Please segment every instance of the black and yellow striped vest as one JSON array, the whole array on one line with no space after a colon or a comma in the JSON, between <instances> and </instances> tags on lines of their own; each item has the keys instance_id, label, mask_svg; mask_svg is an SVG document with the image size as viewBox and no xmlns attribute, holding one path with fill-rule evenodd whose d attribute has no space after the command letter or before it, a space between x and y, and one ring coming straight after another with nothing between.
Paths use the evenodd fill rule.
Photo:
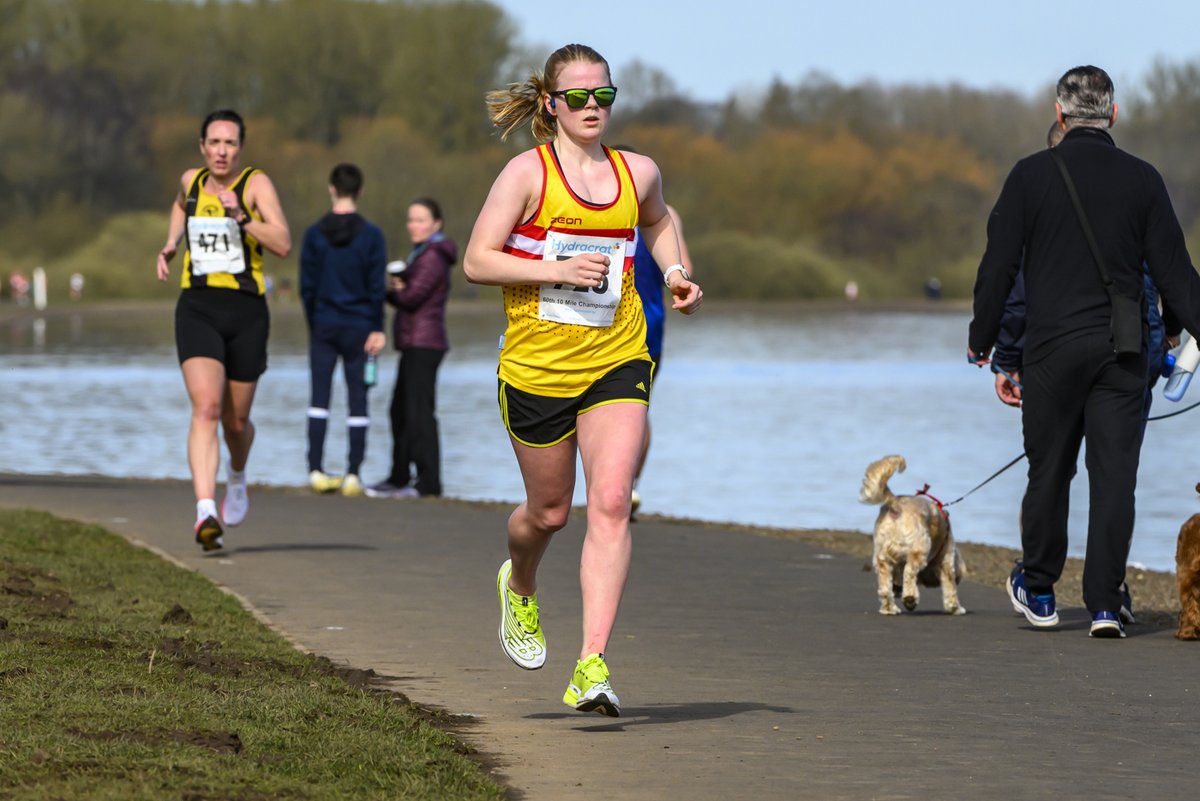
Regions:
<instances>
[{"instance_id":1,"label":"black and yellow striped vest","mask_svg":"<svg viewBox=\"0 0 1200 801\"><path fill-rule=\"evenodd\" d=\"M240 273L214 272L206 274L193 275L190 249L192 240L187 226L193 217L226 217L226 213L217 196L205 191L205 182L210 173L209 168L201 168L194 177L188 189L185 202L186 219L184 238L189 248L185 251L181 281L183 288L218 288L238 290L260 296L265 295L265 284L263 276L263 248L255 238L244 230L240 232L241 244L246 270ZM245 188L251 176L262 171L248 166L243 170L230 188L234 192L243 211L261 221L261 216L252 213L244 200Z\"/></svg>"}]
</instances>

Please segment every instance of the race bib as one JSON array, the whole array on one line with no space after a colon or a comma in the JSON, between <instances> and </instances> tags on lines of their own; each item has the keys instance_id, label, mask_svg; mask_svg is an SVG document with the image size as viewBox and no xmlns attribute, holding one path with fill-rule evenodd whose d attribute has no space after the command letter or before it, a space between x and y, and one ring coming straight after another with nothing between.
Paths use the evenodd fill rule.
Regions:
<instances>
[{"instance_id":1,"label":"race bib","mask_svg":"<svg viewBox=\"0 0 1200 801\"><path fill-rule=\"evenodd\" d=\"M620 301L626 243L624 238L578 235L549 231L546 237L542 260L561 261L586 253L598 253L610 258L609 273L598 287L577 287L567 284L552 284L544 283L540 285L539 318L543 320L595 327L606 327L612 324L617 306Z\"/></svg>"},{"instance_id":2,"label":"race bib","mask_svg":"<svg viewBox=\"0 0 1200 801\"><path fill-rule=\"evenodd\" d=\"M230 217L198 217L188 217L187 227L192 275L205 275L217 273L239 274L246 270L240 226Z\"/></svg>"}]
</instances>

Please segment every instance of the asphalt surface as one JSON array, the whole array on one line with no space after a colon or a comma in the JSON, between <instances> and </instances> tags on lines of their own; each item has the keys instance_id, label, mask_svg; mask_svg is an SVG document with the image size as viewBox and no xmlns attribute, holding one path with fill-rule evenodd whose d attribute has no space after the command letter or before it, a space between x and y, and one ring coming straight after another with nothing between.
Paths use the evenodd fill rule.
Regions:
<instances>
[{"instance_id":1,"label":"asphalt surface","mask_svg":"<svg viewBox=\"0 0 1200 801\"><path fill-rule=\"evenodd\" d=\"M351 667L375 669L414 700L474 719L461 736L492 757L495 777L521 799L1119 799L1193 800L1200 796L1200 643L1178 642L1170 629L1132 626L1126 640L1091 640L1084 609L1065 609L1059 630L1038 632L1014 615L1003 592L965 581L959 591L967 616L941 615L939 590L925 590L917 614L879 616L873 582L861 559L719 526L648 520L636 523L634 563L608 659L623 711L619 719L576 713L560 702L580 645L578 563L584 516L580 510L550 548L541 570L539 591L550 656L542 671L522 672L503 655L497 640L496 570L506 557L504 526L511 507L428 499L409 501L317 497L301 491L252 487L250 517L227 534L225 551L204 557L191 539L194 504L187 483L0 475L0 506L44 509L67 518L94 522L160 551L240 595L259 615L301 647Z\"/></svg>"}]
</instances>

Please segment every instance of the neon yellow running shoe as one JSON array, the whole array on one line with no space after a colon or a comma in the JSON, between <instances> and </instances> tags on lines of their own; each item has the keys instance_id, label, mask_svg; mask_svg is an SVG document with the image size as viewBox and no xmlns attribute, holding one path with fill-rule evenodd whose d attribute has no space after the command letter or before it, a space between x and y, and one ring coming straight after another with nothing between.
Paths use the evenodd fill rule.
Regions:
<instances>
[{"instance_id":1,"label":"neon yellow running shoe","mask_svg":"<svg viewBox=\"0 0 1200 801\"><path fill-rule=\"evenodd\" d=\"M589 712L593 711L612 717L620 717L620 702L609 681L609 672L603 654L591 654L577 662L571 681L563 697L564 703L578 711Z\"/></svg>"},{"instance_id":2,"label":"neon yellow running shoe","mask_svg":"<svg viewBox=\"0 0 1200 801\"><path fill-rule=\"evenodd\" d=\"M536 670L545 664L547 650L545 638L540 626L538 602L536 595L523 596L511 590L508 585L512 567L511 558L501 566L497 579L497 589L501 612L498 636L504 652L518 666L527 670Z\"/></svg>"}]
</instances>

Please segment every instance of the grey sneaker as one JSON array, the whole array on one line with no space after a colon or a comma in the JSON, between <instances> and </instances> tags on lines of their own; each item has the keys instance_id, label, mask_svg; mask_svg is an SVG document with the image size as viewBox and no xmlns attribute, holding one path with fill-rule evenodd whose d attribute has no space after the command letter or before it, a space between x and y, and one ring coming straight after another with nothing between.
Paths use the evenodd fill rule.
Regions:
<instances>
[{"instance_id":1,"label":"grey sneaker","mask_svg":"<svg viewBox=\"0 0 1200 801\"><path fill-rule=\"evenodd\" d=\"M415 498L420 496L415 488L411 486L398 487L386 481L365 488L365 493L368 498Z\"/></svg>"}]
</instances>

